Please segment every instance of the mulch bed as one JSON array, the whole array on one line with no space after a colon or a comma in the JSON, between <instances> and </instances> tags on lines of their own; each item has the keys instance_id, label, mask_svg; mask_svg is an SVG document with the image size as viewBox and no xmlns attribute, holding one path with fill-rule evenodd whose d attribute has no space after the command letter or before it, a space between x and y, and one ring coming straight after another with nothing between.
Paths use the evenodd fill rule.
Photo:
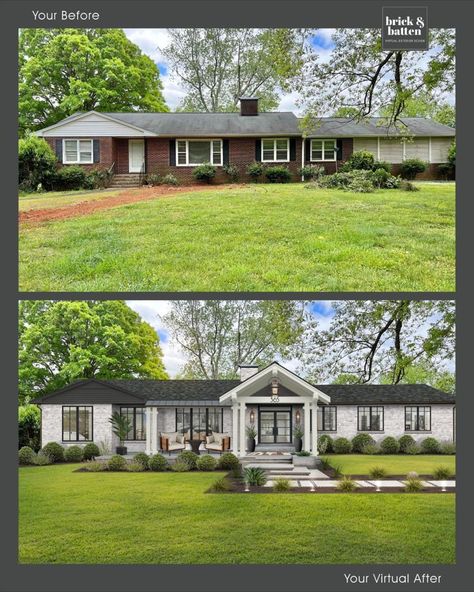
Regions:
<instances>
[{"instance_id":1,"label":"mulch bed","mask_svg":"<svg viewBox=\"0 0 474 592\"><path fill-rule=\"evenodd\" d=\"M159 198L170 197L177 194L202 191L233 188L246 185L234 184L230 185L224 184L219 185L195 185L175 187L164 186L152 187L147 187L125 190L114 196L104 198L94 201L86 201L66 206L55 207L31 210L19 212L19 220L20 224L25 224L32 225L55 220L60 220L88 215L101 210L110 209L122 205L151 200Z\"/></svg>"}]
</instances>

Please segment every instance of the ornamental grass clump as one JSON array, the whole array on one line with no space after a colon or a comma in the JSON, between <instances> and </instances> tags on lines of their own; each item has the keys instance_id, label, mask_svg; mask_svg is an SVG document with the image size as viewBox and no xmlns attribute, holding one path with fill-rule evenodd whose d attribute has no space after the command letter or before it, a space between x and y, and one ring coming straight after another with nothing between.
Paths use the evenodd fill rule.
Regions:
<instances>
[{"instance_id":1,"label":"ornamental grass clump","mask_svg":"<svg viewBox=\"0 0 474 592\"><path fill-rule=\"evenodd\" d=\"M453 477L453 473L451 469L447 466L437 466L433 471L433 476L435 480L445 480L452 479Z\"/></svg>"},{"instance_id":2,"label":"ornamental grass clump","mask_svg":"<svg viewBox=\"0 0 474 592\"><path fill-rule=\"evenodd\" d=\"M273 491L279 493L284 493L289 491L290 489L290 482L288 479L279 477L281 478L276 478L273 482Z\"/></svg>"},{"instance_id":3,"label":"ornamental grass clump","mask_svg":"<svg viewBox=\"0 0 474 592\"><path fill-rule=\"evenodd\" d=\"M177 460L176 461L173 465L172 463L170 467L172 471L177 472L186 472L190 471L189 464L183 461Z\"/></svg>"},{"instance_id":4,"label":"ornamental grass clump","mask_svg":"<svg viewBox=\"0 0 474 592\"><path fill-rule=\"evenodd\" d=\"M337 489L342 492L347 493L354 492L357 488L358 486L356 482L349 476L343 476L339 481L337 485Z\"/></svg>"},{"instance_id":5,"label":"ornamental grass clump","mask_svg":"<svg viewBox=\"0 0 474 592\"><path fill-rule=\"evenodd\" d=\"M244 471L244 480L248 485L255 486L264 486L267 480L265 472L262 468L258 467L247 467Z\"/></svg>"},{"instance_id":6,"label":"ornamental grass clump","mask_svg":"<svg viewBox=\"0 0 474 592\"><path fill-rule=\"evenodd\" d=\"M407 479L405 482L405 491L408 493L416 493L420 492L423 488L423 484L421 480L418 478L412 477Z\"/></svg>"},{"instance_id":7,"label":"ornamental grass clump","mask_svg":"<svg viewBox=\"0 0 474 592\"><path fill-rule=\"evenodd\" d=\"M375 466L369 469L369 476L373 479L379 479L383 478L387 476L387 472L385 468L380 466Z\"/></svg>"},{"instance_id":8,"label":"ornamental grass clump","mask_svg":"<svg viewBox=\"0 0 474 592\"><path fill-rule=\"evenodd\" d=\"M229 491L231 487L229 481L224 477L222 477L218 479L210 486L210 491L216 493L220 493Z\"/></svg>"}]
</instances>

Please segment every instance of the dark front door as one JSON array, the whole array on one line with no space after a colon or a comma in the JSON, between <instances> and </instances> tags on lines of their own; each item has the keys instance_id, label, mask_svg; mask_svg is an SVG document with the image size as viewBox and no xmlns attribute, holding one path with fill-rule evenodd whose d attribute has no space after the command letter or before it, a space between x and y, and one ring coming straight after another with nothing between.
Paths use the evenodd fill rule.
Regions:
<instances>
[{"instance_id":1,"label":"dark front door","mask_svg":"<svg viewBox=\"0 0 474 592\"><path fill-rule=\"evenodd\" d=\"M276 409L260 409L259 414L259 442L263 444L286 443L292 443L291 409Z\"/></svg>"}]
</instances>

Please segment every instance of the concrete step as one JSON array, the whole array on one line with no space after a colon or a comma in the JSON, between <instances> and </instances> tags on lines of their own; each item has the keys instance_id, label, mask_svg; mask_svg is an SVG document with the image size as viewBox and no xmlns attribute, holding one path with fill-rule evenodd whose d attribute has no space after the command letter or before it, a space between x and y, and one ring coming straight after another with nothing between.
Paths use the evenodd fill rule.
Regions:
<instances>
[{"instance_id":1,"label":"concrete step","mask_svg":"<svg viewBox=\"0 0 474 592\"><path fill-rule=\"evenodd\" d=\"M258 467L270 471L277 471L282 470L291 471L293 466L291 463L257 463L251 462L242 463L244 467Z\"/></svg>"},{"instance_id":2,"label":"concrete step","mask_svg":"<svg viewBox=\"0 0 474 592\"><path fill-rule=\"evenodd\" d=\"M140 182L140 174L117 174L112 177L111 183L111 187L132 187L139 186Z\"/></svg>"}]
</instances>

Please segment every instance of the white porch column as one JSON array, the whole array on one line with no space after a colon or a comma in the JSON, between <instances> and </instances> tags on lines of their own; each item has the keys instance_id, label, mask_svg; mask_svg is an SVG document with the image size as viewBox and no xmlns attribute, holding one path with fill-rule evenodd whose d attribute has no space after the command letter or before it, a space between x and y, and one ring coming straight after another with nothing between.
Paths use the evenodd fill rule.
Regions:
<instances>
[{"instance_id":1,"label":"white porch column","mask_svg":"<svg viewBox=\"0 0 474 592\"><path fill-rule=\"evenodd\" d=\"M149 456L151 454L152 444L152 430L151 423L152 407L147 407L146 410L146 452Z\"/></svg>"},{"instance_id":2,"label":"white porch column","mask_svg":"<svg viewBox=\"0 0 474 592\"><path fill-rule=\"evenodd\" d=\"M236 401L233 401L232 406L232 440L231 445L233 453L237 455L238 453L238 405Z\"/></svg>"},{"instance_id":3,"label":"white porch column","mask_svg":"<svg viewBox=\"0 0 474 592\"><path fill-rule=\"evenodd\" d=\"M310 419L311 407L309 401L305 401L304 406L304 444L303 449L311 453L311 444L310 423Z\"/></svg>"},{"instance_id":4,"label":"white porch column","mask_svg":"<svg viewBox=\"0 0 474 592\"><path fill-rule=\"evenodd\" d=\"M313 410L312 411L313 414L312 419L312 424L313 428L312 432L313 452L314 455L317 456L319 455L318 446L318 429L317 425L318 421L317 410L318 408L317 403L317 399L315 399L312 406Z\"/></svg>"},{"instance_id":5,"label":"white porch column","mask_svg":"<svg viewBox=\"0 0 474 592\"><path fill-rule=\"evenodd\" d=\"M151 426L151 431L152 435L151 442L151 453L155 455L158 451L158 445L157 422L157 415L158 411L156 407L152 407Z\"/></svg>"},{"instance_id":6,"label":"white porch column","mask_svg":"<svg viewBox=\"0 0 474 592\"><path fill-rule=\"evenodd\" d=\"M245 422L245 409L246 407L244 402L240 402L240 437L239 456L245 456L246 450L246 445Z\"/></svg>"}]
</instances>

